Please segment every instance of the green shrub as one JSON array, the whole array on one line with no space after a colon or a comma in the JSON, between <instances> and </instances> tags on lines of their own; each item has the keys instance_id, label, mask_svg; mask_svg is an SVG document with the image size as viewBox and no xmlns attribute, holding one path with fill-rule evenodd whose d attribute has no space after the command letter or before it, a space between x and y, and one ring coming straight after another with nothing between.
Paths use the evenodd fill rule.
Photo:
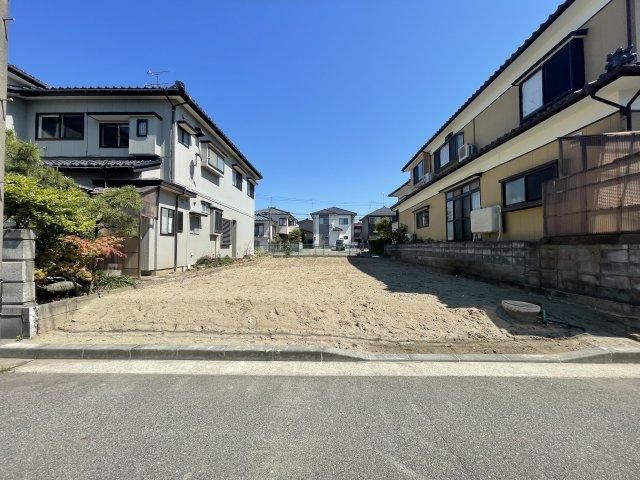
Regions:
<instances>
[{"instance_id":1,"label":"green shrub","mask_svg":"<svg viewBox=\"0 0 640 480\"><path fill-rule=\"evenodd\" d=\"M113 289L136 285L138 282L135 278L128 276L124 275L118 276L113 276L107 275L105 271L100 271L97 276L96 287L104 289Z\"/></svg>"},{"instance_id":2,"label":"green shrub","mask_svg":"<svg viewBox=\"0 0 640 480\"><path fill-rule=\"evenodd\" d=\"M206 255L201 257L195 262L195 266L199 268L210 268L224 266L228 265L233 264L235 260L227 256L223 257L218 257L211 255Z\"/></svg>"}]
</instances>

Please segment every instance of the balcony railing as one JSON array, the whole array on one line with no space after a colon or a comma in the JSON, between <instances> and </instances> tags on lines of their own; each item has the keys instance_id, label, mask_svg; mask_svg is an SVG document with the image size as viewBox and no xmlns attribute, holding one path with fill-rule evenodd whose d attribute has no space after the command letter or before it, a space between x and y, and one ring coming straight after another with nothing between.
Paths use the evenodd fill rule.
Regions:
<instances>
[{"instance_id":1,"label":"balcony railing","mask_svg":"<svg viewBox=\"0 0 640 480\"><path fill-rule=\"evenodd\" d=\"M640 132L569 137L560 139L559 178L543 184L544 232L547 237L573 235L608 234L640 232Z\"/></svg>"}]
</instances>

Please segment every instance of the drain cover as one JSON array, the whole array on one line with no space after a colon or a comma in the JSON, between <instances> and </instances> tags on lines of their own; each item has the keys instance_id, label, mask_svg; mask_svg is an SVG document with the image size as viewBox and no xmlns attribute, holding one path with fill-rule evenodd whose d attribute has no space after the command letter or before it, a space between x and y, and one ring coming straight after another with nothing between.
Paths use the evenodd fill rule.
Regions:
<instances>
[{"instance_id":1,"label":"drain cover","mask_svg":"<svg viewBox=\"0 0 640 480\"><path fill-rule=\"evenodd\" d=\"M503 309L511 316L513 317L525 319L534 319L539 314L541 307L535 304L527 302L514 300L502 300L501 304Z\"/></svg>"}]
</instances>

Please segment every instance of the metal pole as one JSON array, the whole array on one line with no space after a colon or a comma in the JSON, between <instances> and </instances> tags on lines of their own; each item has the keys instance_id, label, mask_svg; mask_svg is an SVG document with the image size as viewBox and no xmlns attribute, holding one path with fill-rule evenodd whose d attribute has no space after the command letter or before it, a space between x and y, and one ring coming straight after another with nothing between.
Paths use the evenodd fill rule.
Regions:
<instances>
[{"instance_id":1,"label":"metal pole","mask_svg":"<svg viewBox=\"0 0 640 480\"><path fill-rule=\"evenodd\" d=\"M8 16L8 0L0 0L0 16L2 19L2 31L0 34L0 104L1 108L0 123L0 220L4 220L4 193L5 189L4 184L5 156L5 146L6 134L5 130L6 118L6 111L8 103L7 94L7 52L8 32L7 25L10 20ZM0 235L0 300L2 296L2 259L3 235Z\"/></svg>"}]
</instances>

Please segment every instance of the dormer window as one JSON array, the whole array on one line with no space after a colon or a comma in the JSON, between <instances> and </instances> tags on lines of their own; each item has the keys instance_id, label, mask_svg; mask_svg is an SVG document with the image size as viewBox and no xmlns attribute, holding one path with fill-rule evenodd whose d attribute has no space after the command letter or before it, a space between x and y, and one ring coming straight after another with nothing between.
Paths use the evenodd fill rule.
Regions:
<instances>
[{"instance_id":1,"label":"dormer window","mask_svg":"<svg viewBox=\"0 0 640 480\"><path fill-rule=\"evenodd\" d=\"M548 58L520 84L521 119L525 119L572 92L584 88L585 77L583 38L574 38Z\"/></svg>"}]
</instances>

